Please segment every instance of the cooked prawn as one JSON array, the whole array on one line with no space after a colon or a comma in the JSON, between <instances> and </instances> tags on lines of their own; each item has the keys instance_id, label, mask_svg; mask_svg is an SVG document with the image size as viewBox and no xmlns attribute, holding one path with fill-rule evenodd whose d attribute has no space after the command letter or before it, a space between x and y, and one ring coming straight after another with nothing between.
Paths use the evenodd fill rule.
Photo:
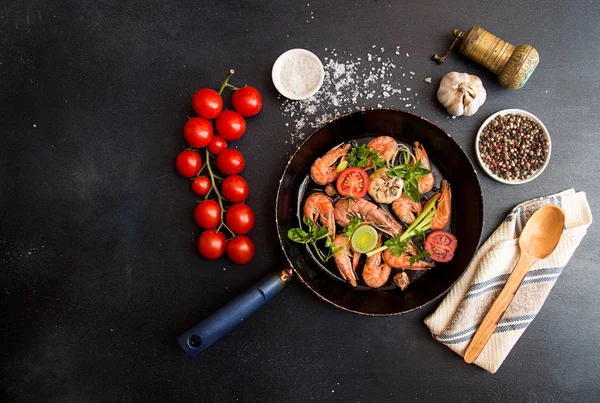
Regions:
<instances>
[{"instance_id":1,"label":"cooked prawn","mask_svg":"<svg viewBox=\"0 0 600 403\"><path fill-rule=\"evenodd\" d=\"M310 174L312 179L319 185L325 185L332 182L337 178L339 174L336 170L337 166L336 164L337 160L344 161L347 155L352 146L350 143L344 143L335 147L329 151L322 157L316 159L311 168Z\"/></svg>"},{"instance_id":2,"label":"cooked prawn","mask_svg":"<svg viewBox=\"0 0 600 403\"><path fill-rule=\"evenodd\" d=\"M418 142L414 142L415 160L412 162L416 163L416 161L420 160L420 165L426 169L431 170L430 162L427 154L422 144ZM426 193L432 190L434 186L434 178L433 173L430 173L418 179L418 189L420 194Z\"/></svg>"},{"instance_id":3,"label":"cooked prawn","mask_svg":"<svg viewBox=\"0 0 600 403\"><path fill-rule=\"evenodd\" d=\"M433 230L440 230L444 228L448 223L450 219L451 213L451 190L449 182L443 179L441 186L440 196L437 202L436 211L432 219L431 228Z\"/></svg>"},{"instance_id":4,"label":"cooked prawn","mask_svg":"<svg viewBox=\"0 0 600 403\"><path fill-rule=\"evenodd\" d=\"M367 147L373 150L386 161L392 160L395 156L398 150L398 145L395 139L391 137L387 136L379 136L367 143Z\"/></svg>"},{"instance_id":5,"label":"cooked prawn","mask_svg":"<svg viewBox=\"0 0 600 403\"><path fill-rule=\"evenodd\" d=\"M410 258L414 252L414 248L410 248L400 256L394 256L392 253L392 249L387 248L383 253L383 261L393 268L396 268L408 270L425 270L430 268L434 266L434 263L430 263L424 260L413 263L411 268L410 262Z\"/></svg>"},{"instance_id":6,"label":"cooked prawn","mask_svg":"<svg viewBox=\"0 0 600 403\"><path fill-rule=\"evenodd\" d=\"M303 214L315 223L319 220L321 224L327 226L329 229L332 240L335 236L335 225L334 208L332 200L323 193L315 192L308 196L304 204Z\"/></svg>"},{"instance_id":7,"label":"cooked prawn","mask_svg":"<svg viewBox=\"0 0 600 403\"><path fill-rule=\"evenodd\" d=\"M336 236L333 242L335 247L341 249L333 255L335 263L343 278L350 282L353 287L357 287L357 276L355 270L359 260L360 254L356 253L351 250L348 236L340 234L341 235Z\"/></svg>"},{"instance_id":8,"label":"cooked prawn","mask_svg":"<svg viewBox=\"0 0 600 403\"><path fill-rule=\"evenodd\" d=\"M335 219L340 226L346 227L352 217L357 216L371 224L378 229L387 234L395 237L402 232L402 226L389 214L373 203L366 200L363 198L354 200L352 199L341 199L335 204L334 213Z\"/></svg>"},{"instance_id":9,"label":"cooked prawn","mask_svg":"<svg viewBox=\"0 0 600 403\"><path fill-rule=\"evenodd\" d=\"M388 280L391 272L391 268L387 263L382 263L382 251L372 256L367 257L362 273L362 277L366 285L372 288L378 288L384 285ZM381 245L381 234L379 234L378 240L376 246L378 249Z\"/></svg>"},{"instance_id":10,"label":"cooked prawn","mask_svg":"<svg viewBox=\"0 0 600 403\"><path fill-rule=\"evenodd\" d=\"M399 200L395 200L392 204L392 209L395 214L400 220L403 223L408 226L409 226L422 211L422 207L421 203L412 201L404 192Z\"/></svg>"}]
</instances>

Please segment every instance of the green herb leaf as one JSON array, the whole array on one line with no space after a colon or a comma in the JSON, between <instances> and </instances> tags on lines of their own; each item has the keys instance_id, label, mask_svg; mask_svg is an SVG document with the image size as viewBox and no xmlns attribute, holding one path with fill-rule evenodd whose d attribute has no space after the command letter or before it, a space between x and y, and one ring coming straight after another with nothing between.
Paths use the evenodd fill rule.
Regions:
<instances>
[{"instance_id":1,"label":"green herb leaf","mask_svg":"<svg viewBox=\"0 0 600 403\"><path fill-rule=\"evenodd\" d=\"M391 177L397 177L404 179L403 190L412 201L419 202L420 195L418 191L418 179L432 172L431 171L421 166L419 159L415 164L406 163L395 166L387 172L387 175Z\"/></svg>"},{"instance_id":2,"label":"green herb leaf","mask_svg":"<svg viewBox=\"0 0 600 403\"><path fill-rule=\"evenodd\" d=\"M422 250L418 251L409 258L409 262L411 267L412 267L412 265L430 256L429 252L425 250Z\"/></svg>"},{"instance_id":3,"label":"green herb leaf","mask_svg":"<svg viewBox=\"0 0 600 403\"><path fill-rule=\"evenodd\" d=\"M331 238L329 236L326 238L325 247L329 248L331 256L332 256L336 254L345 248L345 245L342 245L338 247L336 247Z\"/></svg>"},{"instance_id":4,"label":"green herb leaf","mask_svg":"<svg viewBox=\"0 0 600 403\"><path fill-rule=\"evenodd\" d=\"M356 230L362 224L362 220L359 217L355 216L350 219L350 221L348 225L347 225L343 231L343 234L347 235L349 239L350 238L351 238L353 234Z\"/></svg>"},{"instance_id":5,"label":"green herb leaf","mask_svg":"<svg viewBox=\"0 0 600 403\"><path fill-rule=\"evenodd\" d=\"M419 202L420 200L420 194L418 188L418 183L417 179L413 178L409 178L404 180L403 189L406 194L409 198L410 199L415 202Z\"/></svg>"},{"instance_id":6,"label":"green herb leaf","mask_svg":"<svg viewBox=\"0 0 600 403\"><path fill-rule=\"evenodd\" d=\"M396 238L391 238L385 242L385 246L386 246L391 249L392 255L395 256L400 256L405 253L408 248L408 240L403 240L399 238L401 237L394 237Z\"/></svg>"},{"instance_id":7,"label":"green herb leaf","mask_svg":"<svg viewBox=\"0 0 600 403\"><path fill-rule=\"evenodd\" d=\"M421 231L415 230L412 240L415 248L409 260L410 266L430 256L430 253L424 249L424 245L426 237L425 231Z\"/></svg>"},{"instance_id":8,"label":"green herb leaf","mask_svg":"<svg viewBox=\"0 0 600 403\"><path fill-rule=\"evenodd\" d=\"M329 230L328 226L323 226L314 231L313 237L315 241L322 239L328 236L329 232Z\"/></svg>"},{"instance_id":9,"label":"green herb leaf","mask_svg":"<svg viewBox=\"0 0 600 403\"><path fill-rule=\"evenodd\" d=\"M409 170L409 168L407 164L402 164L394 167L387 171L387 175L391 177L397 177L403 179L405 179Z\"/></svg>"},{"instance_id":10,"label":"green herb leaf","mask_svg":"<svg viewBox=\"0 0 600 403\"><path fill-rule=\"evenodd\" d=\"M311 235L300 228L293 228L289 230L287 234L289 239L293 241L294 242L302 244L306 244L312 241L313 237Z\"/></svg>"},{"instance_id":11,"label":"green herb leaf","mask_svg":"<svg viewBox=\"0 0 600 403\"><path fill-rule=\"evenodd\" d=\"M303 217L302 221L308 229L308 231L306 231L301 228L293 228L287 231L288 238L294 242L302 244L311 244L315 252L315 253L322 262L325 262L330 259L333 254L333 243L329 235L329 230L328 226L319 227L307 217ZM322 253L316 243L316 242L326 237L325 246L328 250L327 256Z\"/></svg>"},{"instance_id":12,"label":"green herb leaf","mask_svg":"<svg viewBox=\"0 0 600 403\"><path fill-rule=\"evenodd\" d=\"M303 216L302 221L304 224L304 225L308 227L310 233L316 230L316 224L309 218L305 216Z\"/></svg>"},{"instance_id":13,"label":"green herb leaf","mask_svg":"<svg viewBox=\"0 0 600 403\"><path fill-rule=\"evenodd\" d=\"M373 150L368 148L366 144L359 146L354 146L349 153L347 159L349 167L353 167L364 168L369 165L370 160L375 169L380 168L385 166L385 162L381 156L377 152Z\"/></svg>"}]
</instances>

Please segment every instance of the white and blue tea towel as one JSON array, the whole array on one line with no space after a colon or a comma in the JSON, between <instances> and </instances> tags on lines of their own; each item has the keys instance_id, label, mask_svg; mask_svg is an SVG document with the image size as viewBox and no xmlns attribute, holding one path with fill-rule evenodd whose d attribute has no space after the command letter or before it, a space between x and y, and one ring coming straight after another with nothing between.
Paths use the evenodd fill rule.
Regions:
<instances>
[{"instance_id":1,"label":"white and blue tea towel","mask_svg":"<svg viewBox=\"0 0 600 403\"><path fill-rule=\"evenodd\" d=\"M541 308L554 284L587 231L592 221L592 215L584 192L578 192L570 189L560 193L527 201L516 206L502 223L478 251L463 275L451 290L433 314L426 318L425 323L432 333L433 337L463 357L465 351L478 327L515 266L520 254L518 238L528 218L544 204L556 204L564 210L566 217L565 228L557 248L549 257L538 262L531 268L493 334L480 355L474 363L492 373L496 372L522 334Z\"/></svg>"}]
</instances>

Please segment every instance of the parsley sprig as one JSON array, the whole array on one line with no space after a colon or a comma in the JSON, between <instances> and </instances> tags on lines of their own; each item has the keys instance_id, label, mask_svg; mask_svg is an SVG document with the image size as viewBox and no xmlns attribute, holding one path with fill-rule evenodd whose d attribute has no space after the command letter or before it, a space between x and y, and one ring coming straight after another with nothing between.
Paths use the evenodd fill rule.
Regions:
<instances>
[{"instance_id":1,"label":"parsley sprig","mask_svg":"<svg viewBox=\"0 0 600 403\"><path fill-rule=\"evenodd\" d=\"M366 168L369 164L371 162L374 169L382 168L386 166L384 159L375 151L366 146L368 145L364 144L359 146L354 145L347 156L348 166L351 167Z\"/></svg>"}]
</instances>

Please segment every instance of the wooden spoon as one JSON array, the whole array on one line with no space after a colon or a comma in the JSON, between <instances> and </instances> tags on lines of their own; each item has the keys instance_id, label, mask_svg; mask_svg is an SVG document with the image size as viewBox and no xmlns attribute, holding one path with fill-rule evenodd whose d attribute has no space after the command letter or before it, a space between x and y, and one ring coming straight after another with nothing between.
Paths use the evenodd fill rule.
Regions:
<instances>
[{"instance_id":1,"label":"wooden spoon","mask_svg":"<svg viewBox=\"0 0 600 403\"><path fill-rule=\"evenodd\" d=\"M475 361L496 329L498 323L513 299L515 294L529 270L538 260L548 257L556 247L561 237L565 221L564 211L556 205L545 205L535 212L529 219L523 229L519 242L521 252L519 260L500 293L494 301L470 343L464 355L464 360L468 363Z\"/></svg>"}]
</instances>

